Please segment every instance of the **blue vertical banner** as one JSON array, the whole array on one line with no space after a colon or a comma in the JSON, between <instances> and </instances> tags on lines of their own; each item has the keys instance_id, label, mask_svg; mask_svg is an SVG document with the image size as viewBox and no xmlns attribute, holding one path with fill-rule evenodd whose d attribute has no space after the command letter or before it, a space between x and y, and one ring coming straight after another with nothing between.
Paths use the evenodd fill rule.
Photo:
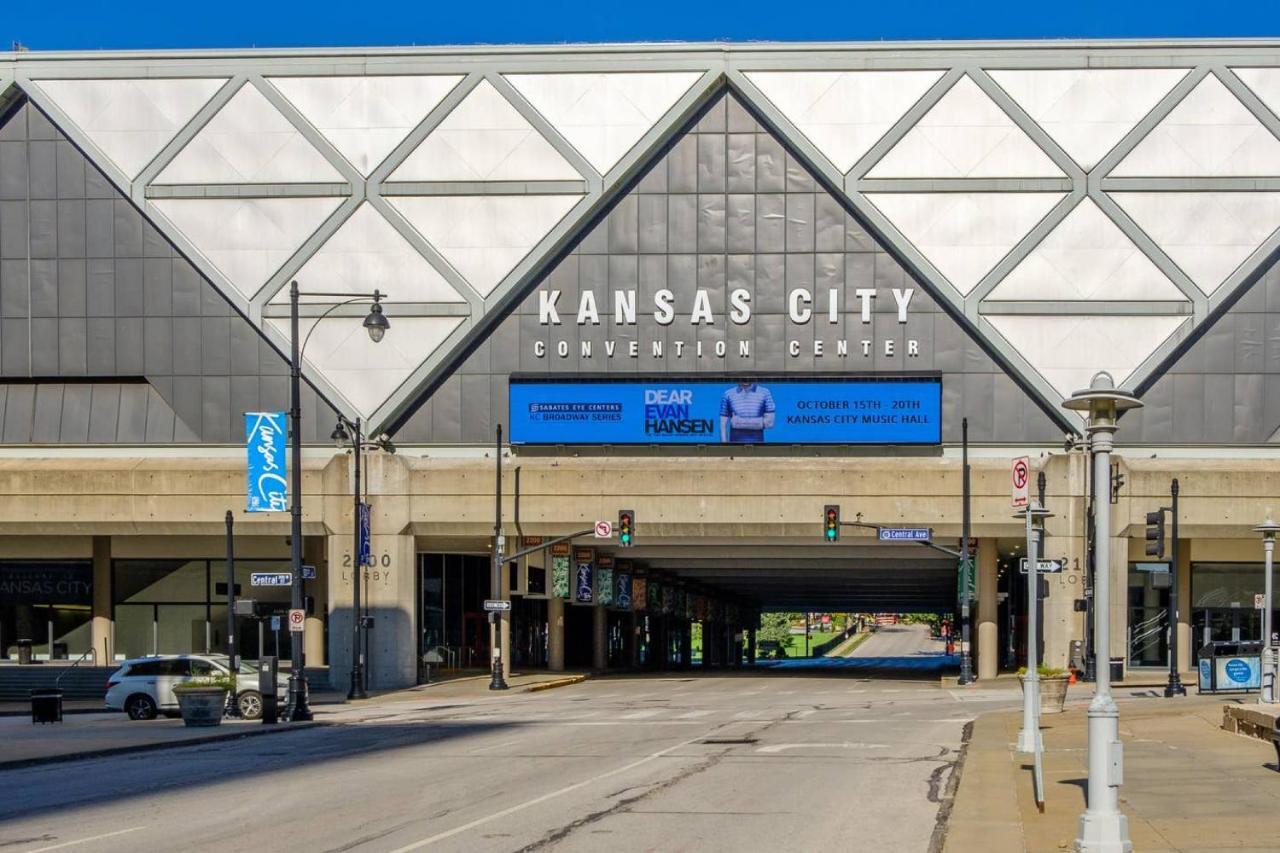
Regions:
<instances>
[{"instance_id":1,"label":"blue vertical banner","mask_svg":"<svg viewBox=\"0 0 1280 853\"><path fill-rule=\"evenodd\" d=\"M360 502L359 507L359 566L374 566L371 550L371 507L368 503Z\"/></svg>"},{"instance_id":2,"label":"blue vertical banner","mask_svg":"<svg viewBox=\"0 0 1280 853\"><path fill-rule=\"evenodd\" d=\"M574 602L580 604L594 604L594 551L590 549L575 549L574 559L575 569Z\"/></svg>"},{"instance_id":3,"label":"blue vertical banner","mask_svg":"<svg viewBox=\"0 0 1280 853\"><path fill-rule=\"evenodd\" d=\"M247 458L247 495L246 512L275 512L288 510L287 463L287 429L285 412L252 412L244 414Z\"/></svg>"}]
</instances>

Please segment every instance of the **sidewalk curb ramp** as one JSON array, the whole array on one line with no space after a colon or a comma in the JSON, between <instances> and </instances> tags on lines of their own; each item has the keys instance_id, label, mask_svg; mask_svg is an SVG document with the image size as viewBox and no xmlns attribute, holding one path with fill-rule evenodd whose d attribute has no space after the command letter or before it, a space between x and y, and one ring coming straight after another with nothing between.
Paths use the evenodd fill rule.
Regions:
<instances>
[{"instance_id":1,"label":"sidewalk curb ramp","mask_svg":"<svg viewBox=\"0 0 1280 853\"><path fill-rule=\"evenodd\" d=\"M243 731L234 731L186 739L108 748L9 761L0 761L0 772L44 765L100 758L124 754L147 752L261 736L328 726L328 722L313 721L297 724L284 723L273 725L264 725Z\"/></svg>"},{"instance_id":2,"label":"sidewalk curb ramp","mask_svg":"<svg viewBox=\"0 0 1280 853\"><path fill-rule=\"evenodd\" d=\"M538 692L572 685L580 683L586 680L588 676L584 675L578 675L539 683L528 686L524 688L524 692Z\"/></svg>"}]
</instances>

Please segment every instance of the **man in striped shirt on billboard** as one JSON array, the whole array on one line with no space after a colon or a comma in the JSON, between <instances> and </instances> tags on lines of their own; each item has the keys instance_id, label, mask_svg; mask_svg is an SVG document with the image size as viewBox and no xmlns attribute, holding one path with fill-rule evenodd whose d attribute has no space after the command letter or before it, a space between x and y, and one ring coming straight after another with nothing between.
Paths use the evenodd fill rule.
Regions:
<instances>
[{"instance_id":1,"label":"man in striped shirt on billboard","mask_svg":"<svg viewBox=\"0 0 1280 853\"><path fill-rule=\"evenodd\" d=\"M744 380L726 390L721 399L720 411L721 443L763 443L765 439L764 431L774 426L776 407L770 391L750 380Z\"/></svg>"}]
</instances>

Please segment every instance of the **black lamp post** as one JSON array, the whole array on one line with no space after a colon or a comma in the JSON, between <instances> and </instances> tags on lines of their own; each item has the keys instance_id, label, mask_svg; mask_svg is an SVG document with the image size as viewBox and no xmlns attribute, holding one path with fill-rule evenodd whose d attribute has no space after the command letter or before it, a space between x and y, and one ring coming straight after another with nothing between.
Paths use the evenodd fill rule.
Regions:
<instances>
[{"instance_id":1,"label":"black lamp post","mask_svg":"<svg viewBox=\"0 0 1280 853\"><path fill-rule=\"evenodd\" d=\"M352 610L353 618L351 679L347 699L367 699L364 675L365 624L362 614L362 599L361 590L364 565L361 544L361 523L362 507L361 472L363 451L367 449L380 449L394 454L394 445L385 436L375 441L366 441L361 431L361 420L357 418L352 421L339 414L337 423L330 437L340 449L350 444L353 454L353 538L352 542L353 588Z\"/></svg>"},{"instance_id":2,"label":"black lamp post","mask_svg":"<svg viewBox=\"0 0 1280 853\"><path fill-rule=\"evenodd\" d=\"M354 295L327 309L310 328L306 341L299 342L299 300L300 296L334 297L332 293L302 293L296 280L290 283L290 310L291 348L290 371L291 505L291 608L298 611L305 607L302 573L302 480L300 402L301 376L301 358L310 335L323 319L339 307L356 302L372 300L371 310L362 322L373 342L380 342L390 325L379 303L385 296L376 290L370 295ZM290 721L310 721L313 717L308 701L302 636L297 636L291 641L291 672L289 681Z\"/></svg>"}]
</instances>

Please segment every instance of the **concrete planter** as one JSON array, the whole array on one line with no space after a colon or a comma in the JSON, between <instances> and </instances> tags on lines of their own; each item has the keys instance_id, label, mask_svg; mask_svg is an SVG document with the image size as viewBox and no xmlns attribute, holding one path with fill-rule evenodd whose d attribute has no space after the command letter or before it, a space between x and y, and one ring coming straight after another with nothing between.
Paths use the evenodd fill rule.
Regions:
<instances>
[{"instance_id":1,"label":"concrete planter","mask_svg":"<svg viewBox=\"0 0 1280 853\"><path fill-rule=\"evenodd\" d=\"M1043 676L1039 677L1040 709L1041 714L1061 713L1064 709L1067 688L1069 679L1065 674L1061 676ZM1020 676L1019 679L1025 692L1025 676Z\"/></svg>"},{"instance_id":2,"label":"concrete planter","mask_svg":"<svg viewBox=\"0 0 1280 853\"><path fill-rule=\"evenodd\" d=\"M219 726L222 721L228 691L221 687L202 687L175 691L178 701L182 718L186 726L191 727Z\"/></svg>"}]
</instances>

